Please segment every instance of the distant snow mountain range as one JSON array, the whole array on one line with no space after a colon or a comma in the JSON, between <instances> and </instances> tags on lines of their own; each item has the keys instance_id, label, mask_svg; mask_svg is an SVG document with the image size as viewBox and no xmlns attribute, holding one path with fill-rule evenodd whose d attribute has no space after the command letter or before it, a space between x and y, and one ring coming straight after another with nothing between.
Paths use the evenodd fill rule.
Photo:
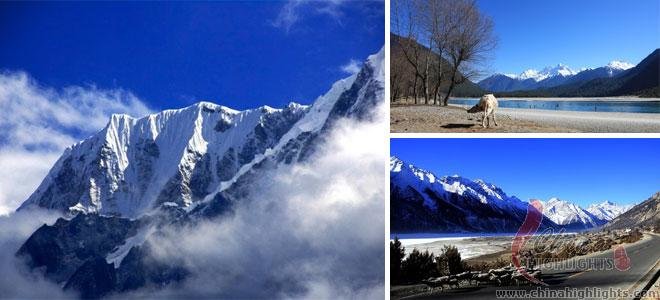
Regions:
<instances>
[{"instance_id":1,"label":"distant snow mountain range","mask_svg":"<svg viewBox=\"0 0 660 300\"><path fill-rule=\"evenodd\" d=\"M614 219L620 215L630 210L635 205L630 205L620 206L612 202L608 201L603 202L598 204L593 204L587 208L588 212L600 219L610 221Z\"/></svg>"},{"instance_id":2,"label":"distant snow mountain range","mask_svg":"<svg viewBox=\"0 0 660 300\"><path fill-rule=\"evenodd\" d=\"M567 66L561 63L553 67L547 67L539 71L533 69L529 69L525 71L518 75L507 74L505 75L513 79L519 79L521 80L532 79L537 82L544 80L551 77L558 76L569 76L574 75L578 73Z\"/></svg>"},{"instance_id":3,"label":"distant snow mountain range","mask_svg":"<svg viewBox=\"0 0 660 300\"><path fill-rule=\"evenodd\" d=\"M612 61L605 66L596 68L583 68L577 71L561 63L555 66L547 67L540 71L533 69L529 69L519 74L495 74L478 82L478 85L485 90L496 92L504 92L520 90L531 90L541 88L548 88L566 84L586 81L599 78L610 78L616 76L629 69L635 67L635 65L621 61Z\"/></svg>"},{"instance_id":4,"label":"distant snow mountain range","mask_svg":"<svg viewBox=\"0 0 660 300\"><path fill-rule=\"evenodd\" d=\"M456 175L440 177L431 172L392 156L390 160L390 170L391 228L392 232L516 232L526 216L529 203L514 196L510 196L497 186L479 179L473 180ZM587 210L571 202L552 197L546 202L542 201L544 219L539 230L547 228L579 230L601 226L631 208L631 206L620 206L608 201L591 205Z\"/></svg>"}]
</instances>

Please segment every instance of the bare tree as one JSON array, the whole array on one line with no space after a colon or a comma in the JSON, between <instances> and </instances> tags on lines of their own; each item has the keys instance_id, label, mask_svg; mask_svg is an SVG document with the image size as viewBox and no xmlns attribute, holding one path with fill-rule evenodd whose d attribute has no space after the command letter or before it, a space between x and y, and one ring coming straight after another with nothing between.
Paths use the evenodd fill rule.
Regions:
<instances>
[{"instance_id":1,"label":"bare tree","mask_svg":"<svg viewBox=\"0 0 660 300\"><path fill-rule=\"evenodd\" d=\"M446 105L455 87L468 79L478 76L481 65L485 60L488 53L494 49L496 42L493 33L493 23L491 19L480 12L474 0L392 0L392 27L400 36L393 35L391 47L391 70L393 101L401 94L407 98L411 92L417 105L419 102L419 94L423 94L425 105L430 103Z\"/></svg>"},{"instance_id":2,"label":"bare tree","mask_svg":"<svg viewBox=\"0 0 660 300\"><path fill-rule=\"evenodd\" d=\"M404 57L413 68L415 75L413 86L413 95L417 105L419 99L417 86L421 83L422 89L422 93L424 94L425 104L428 104L429 96L429 91L428 87L429 83L430 54L420 44L420 39L423 35L420 29L421 21L419 17L423 11L422 0L394 0L391 5L392 19L393 24L399 34L403 35L403 39L397 39Z\"/></svg>"},{"instance_id":3,"label":"bare tree","mask_svg":"<svg viewBox=\"0 0 660 300\"><path fill-rule=\"evenodd\" d=\"M447 66L443 58L446 54L448 37L452 30L451 26L446 22L447 16L452 13L450 5L450 1L446 1L426 0L420 16L424 25L424 29L425 33L428 37L429 43L429 48L433 55L431 60L432 72L432 85L433 105L438 104L438 96L442 83L445 79L445 74L444 70Z\"/></svg>"},{"instance_id":4,"label":"bare tree","mask_svg":"<svg viewBox=\"0 0 660 300\"><path fill-rule=\"evenodd\" d=\"M449 63L451 66L451 74L448 89L441 104L446 106L451 93L456 85L461 83L468 79L479 75L479 65L487 59L487 54L491 52L496 46L497 41L494 35L493 30L494 25L492 19L482 14L479 10L474 0L453 0L452 3L454 13L447 16L447 26L452 29L447 38L447 55Z\"/></svg>"}]
</instances>

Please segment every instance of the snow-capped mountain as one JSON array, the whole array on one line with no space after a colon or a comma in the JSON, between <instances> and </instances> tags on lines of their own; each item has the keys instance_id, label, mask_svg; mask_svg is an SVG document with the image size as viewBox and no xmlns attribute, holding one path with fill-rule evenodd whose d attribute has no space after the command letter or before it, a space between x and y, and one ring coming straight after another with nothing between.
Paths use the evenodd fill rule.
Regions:
<instances>
[{"instance_id":1,"label":"snow-capped mountain","mask_svg":"<svg viewBox=\"0 0 660 300\"><path fill-rule=\"evenodd\" d=\"M612 69L625 70L631 69L632 68L636 66L632 64L627 62L614 60L607 64L609 65L605 66L608 67Z\"/></svg>"},{"instance_id":2,"label":"snow-capped mountain","mask_svg":"<svg viewBox=\"0 0 660 300\"><path fill-rule=\"evenodd\" d=\"M567 84L586 82L594 79L603 78L610 78L615 77L623 73L627 70L634 67L634 65L626 62L616 61L612 61L607 65L602 67L594 68L587 68L583 70L574 76L569 78L564 82Z\"/></svg>"},{"instance_id":3,"label":"snow-capped mountain","mask_svg":"<svg viewBox=\"0 0 660 300\"><path fill-rule=\"evenodd\" d=\"M529 203L508 195L499 187L479 179L473 180L456 175L440 177L431 172L392 156L390 160L390 184L391 218L390 223L392 232L516 232L524 220ZM540 229L551 227L557 229L582 230L600 226L629 209L609 202L593 205L587 210L573 203L556 198L552 198L547 201L542 201L544 218Z\"/></svg>"},{"instance_id":4,"label":"snow-capped mountain","mask_svg":"<svg viewBox=\"0 0 660 300\"><path fill-rule=\"evenodd\" d=\"M310 108L292 102L286 108L276 109L265 106L255 109L240 111L206 102L201 102L182 109L165 111L138 119L125 115L113 115L104 129L95 135L67 149L35 192L22 205L20 210L33 205L64 211L74 210L134 218L159 205L168 202L184 207L201 200L223 182L232 180L241 167L250 163L267 149L276 147L285 133L307 114ZM335 87L339 90L344 90L348 87L342 84Z\"/></svg>"},{"instance_id":5,"label":"snow-capped mountain","mask_svg":"<svg viewBox=\"0 0 660 300\"><path fill-rule=\"evenodd\" d=\"M599 218L577 205L557 198L552 198L546 202L540 201L543 205L543 214L555 223L564 227L574 229L583 229L595 227L602 225L607 222Z\"/></svg>"},{"instance_id":6,"label":"snow-capped mountain","mask_svg":"<svg viewBox=\"0 0 660 300\"><path fill-rule=\"evenodd\" d=\"M522 90L532 90L542 88L548 88L579 82L584 82L598 78L607 78L614 77L635 66L627 62L617 61L612 61L605 66L596 68L583 68L577 71L563 64L544 68L540 71L533 69L529 69L517 75L513 74L494 74L478 82L478 85L484 89L495 92L504 92Z\"/></svg>"},{"instance_id":7,"label":"snow-capped mountain","mask_svg":"<svg viewBox=\"0 0 660 300\"><path fill-rule=\"evenodd\" d=\"M527 212L528 203L521 200L514 196L510 196L498 187L480 180L472 180L455 175L451 176L439 177L430 172L403 161L395 156L390 158L390 171L391 227L392 232L515 232L523 221ZM549 220L544 220L543 227L554 226Z\"/></svg>"},{"instance_id":8,"label":"snow-capped mountain","mask_svg":"<svg viewBox=\"0 0 660 300\"><path fill-rule=\"evenodd\" d=\"M301 135L307 137L315 136L338 115L355 115L359 117L373 104L375 94L380 93L377 86L382 67L378 62L382 55L381 51L368 60L364 71L337 82L310 107L294 103L279 109L263 106L259 108L240 111L207 102L201 102L182 109L169 110L137 119L126 115L113 115L104 129L91 137L66 149L35 192L18 209L35 206L63 211L81 211L135 218L165 203L182 207L189 207L225 189L267 156L280 155L300 141ZM287 160L298 160L304 151L287 154ZM359 83L362 90L353 88Z\"/></svg>"},{"instance_id":9,"label":"snow-capped mountain","mask_svg":"<svg viewBox=\"0 0 660 300\"><path fill-rule=\"evenodd\" d=\"M551 67L546 67L540 71L533 69L529 69L517 75L509 74L495 74L480 81L478 85L483 88L490 91L496 92L520 90L529 90L544 87L551 87L563 84L569 78L578 73L567 66L562 64Z\"/></svg>"},{"instance_id":10,"label":"snow-capped mountain","mask_svg":"<svg viewBox=\"0 0 660 300\"><path fill-rule=\"evenodd\" d=\"M634 206L630 205L622 206L618 205L609 201L603 201L605 202L590 205L586 210L593 215L602 220L610 221L628 210Z\"/></svg>"},{"instance_id":11,"label":"snow-capped mountain","mask_svg":"<svg viewBox=\"0 0 660 300\"><path fill-rule=\"evenodd\" d=\"M103 130L66 150L37 189L18 210L40 207L68 213L68 217L59 219L52 226L44 225L34 232L18 251L17 256L25 257L29 267L42 269L46 277L66 289L76 290L85 298L97 298L110 293L128 291L147 286L161 286L182 280L187 276L186 266L175 262L164 264L154 261L149 254L154 245L149 244L147 237L158 233L164 225L179 226L230 213L235 202L243 200L245 193L258 182L264 182L270 171L278 166L308 159L339 119L369 120L374 116L376 105L384 101L384 49L369 57L358 73L336 82L331 89L308 106L292 103L283 108L263 107L240 111L207 102L201 102L186 108L166 111L140 118L114 114Z\"/></svg>"},{"instance_id":12,"label":"snow-capped mountain","mask_svg":"<svg viewBox=\"0 0 660 300\"><path fill-rule=\"evenodd\" d=\"M574 75L578 73L567 66L561 63L552 67L547 67L540 71L532 69L526 70L516 77L511 77L514 79L526 80L527 79L532 79L537 82L544 80L551 77L560 76L566 77Z\"/></svg>"},{"instance_id":13,"label":"snow-capped mountain","mask_svg":"<svg viewBox=\"0 0 660 300\"><path fill-rule=\"evenodd\" d=\"M543 205L543 214L555 223L569 229L586 229L601 226L615 218L630 209L633 206L620 206L608 201L597 204L592 204L586 209L568 201L563 200L556 198L552 198L546 202L540 201Z\"/></svg>"},{"instance_id":14,"label":"snow-capped mountain","mask_svg":"<svg viewBox=\"0 0 660 300\"><path fill-rule=\"evenodd\" d=\"M513 79L521 79L519 80L531 79L535 81L538 81L539 74L537 70L531 69L524 71L520 74L518 75L512 74L506 75L509 77Z\"/></svg>"}]
</instances>

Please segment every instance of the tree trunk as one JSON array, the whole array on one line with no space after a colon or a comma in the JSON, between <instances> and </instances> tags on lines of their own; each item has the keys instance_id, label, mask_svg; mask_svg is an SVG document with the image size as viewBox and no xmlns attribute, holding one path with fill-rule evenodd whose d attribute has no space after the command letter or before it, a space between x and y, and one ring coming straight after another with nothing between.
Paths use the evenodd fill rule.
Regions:
<instances>
[{"instance_id":1,"label":"tree trunk","mask_svg":"<svg viewBox=\"0 0 660 300\"><path fill-rule=\"evenodd\" d=\"M425 101L425 105L428 105L429 97L429 79L429 54L426 55L425 64L425 72L423 80L423 85Z\"/></svg>"},{"instance_id":2,"label":"tree trunk","mask_svg":"<svg viewBox=\"0 0 660 300\"><path fill-rule=\"evenodd\" d=\"M436 85L433 89L433 105L438 105L438 101L439 85Z\"/></svg>"},{"instance_id":3,"label":"tree trunk","mask_svg":"<svg viewBox=\"0 0 660 300\"><path fill-rule=\"evenodd\" d=\"M418 76L416 75L414 80L413 89L414 104L418 104L418 93L417 88Z\"/></svg>"},{"instance_id":4,"label":"tree trunk","mask_svg":"<svg viewBox=\"0 0 660 300\"><path fill-rule=\"evenodd\" d=\"M455 85L455 79L457 72L458 67L456 67L452 73L450 84L447 93L444 98L442 102L443 107L448 105L448 100Z\"/></svg>"}]
</instances>

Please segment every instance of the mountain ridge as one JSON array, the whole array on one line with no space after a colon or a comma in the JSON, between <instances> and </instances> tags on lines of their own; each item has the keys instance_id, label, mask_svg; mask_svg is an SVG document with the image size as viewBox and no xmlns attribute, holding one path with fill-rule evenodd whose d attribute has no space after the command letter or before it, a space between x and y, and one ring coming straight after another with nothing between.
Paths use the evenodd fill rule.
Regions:
<instances>
[{"instance_id":1,"label":"mountain ridge","mask_svg":"<svg viewBox=\"0 0 660 300\"><path fill-rule=\"evenodd\" d=\"M515 196L509 196L500 188L481 179L472 180L457 175L440 177L429 171L406 162L395 156L390 157L391 222L392 232L472 232L488 230L495 232L516 232L524 219L530 201L523 201ZM570 202L556 198L552 198L547 201L542 201L544 218L540 231L546 228L574 230L584 230L604 225L610 219L600 218L588 210ZM610 216L617 216L627 208L610 203L609 207L602 205ZM480 216L477 221L473 216ZM465 223L460 220L470 220Z\"/></svg>"},{"instance_id":2,"label":"mountain ridge","mask_svg":"<svg viewBox=\"0 0 660 300\"><path fill-rule=\"evenodd\" d=\"M498 187L481 180L474 181L458 176L449 176L439 177L432 173L419 168L392 155L390 159L391 231L399 233L410 232L515 232L524 220L529 204L513 196L508 196ZM542 227L546 228L554 226L544 218Z\"/></svg>"},{"instance_id":3,"label":"mountain ridge","mask_svg":"<svg viewBox=\"0 0 660 300\"><path fill-rule=\"evenodd\" d=\"M365 80L365 71L381 74L384 69L375 62L383 57L383 50L366 62L361 74L356 74L336 82L326 94L321 96L310 106L291 103L280 110L267 106L241 111L208 102L200 102L181 109L173 109L139 118L118 114L113 115L104 129L92 136L66 149L37 189L17 210L35 206L67 212L74 211L97 212L104 215L115 215L134 218L167 201L187 208L194 202L206 200L213 190L216 194L225 189L263 157L284 147L301 135L310 136L321 131L332 122L335 115L354 115L359 119L367 115L365 109L374 104L372 99L365 103L345 101L346 97L358 100L371 99L377 90L371 86L384 84L377 80L367 86L368 90L351 90L352 85L359 80ZM297 155L287 160L296 160L301 158Z\"/></svg>"},{"instance_id":4,"label":"mountain ridge","mask_svg":"<svg viewBox=\"0 0 660 300\"><path fill-rule=\"evenodd\" d=\"M612 72L605 67L585 70L567 79L560 84L551 86L540 86L532 88L520 88L516 86L508 91L493 91L497 97L610 97L621 96L660 97L660 49L655 49L634 67L622 71ZM492 82L486 81L485 84L492 84Z\"/></svg>"},{"instance_id":5,"label":"mountain ridge","mask_svg":"<svg viewBox=\"0 0 660 300\"><path fill-rule=\"evenodd\" d=\"M561 63L555 66L550 67L546 67L540 71L533 69L527 70L517 75L497 73L481 80L477 84L484 89L495 92L506 92L531 90L554 87L569 83L582 82L592 79L614 77L635 66L625 62L613 61L604 66L593 68L586 68L576 71Z\"/></svg>"}]
</instances>

